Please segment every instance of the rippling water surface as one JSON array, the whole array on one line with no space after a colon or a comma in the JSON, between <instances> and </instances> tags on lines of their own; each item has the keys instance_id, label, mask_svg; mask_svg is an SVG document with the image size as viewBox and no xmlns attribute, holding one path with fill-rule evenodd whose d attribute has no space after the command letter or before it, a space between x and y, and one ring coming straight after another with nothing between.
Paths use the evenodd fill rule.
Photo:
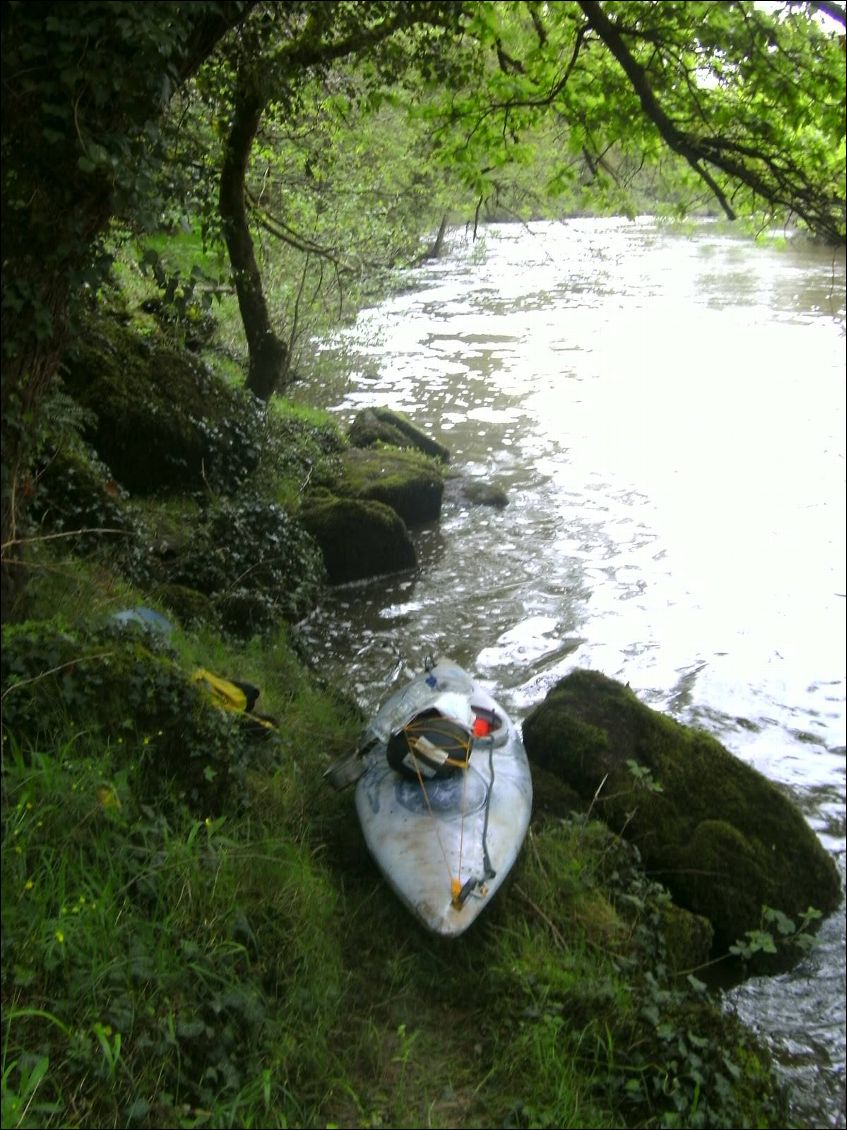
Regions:
<instances>
[{"instance_id":1,"label":"rippling water surface","mask_svg":"<svg viewBox=\"0 0 847 1130\"><path fill-rule=\"evenodd\" d=\"M845 505L844 254L805 246L761 247L710 224L684 233L648 221L577 220L561 225L493 226L475 243L458 232L449 257L412 274L410 291L360 315L354 326L319 346L319 376L307 391L346 422L367 405L401 409L450 448L454 471L505 488L510 504L502 511L468 504L456 482L448 489L439 525L416 534L420 565L416 573L337 590L300 630L316 659L369 709L377 706L398 653L411 673L430 654L453 657L496 693L518 720L573 666L594 668L629 683L644 701L718 737L729 749L790 791L845 873ZM796 1116L809 1126L844 1126L845 1020L844 918L840 911L824 925L821 946L789 976L751 981L731 994L731 1003L772 1042L797 1092Z\"/></svg>"}]
</instances>

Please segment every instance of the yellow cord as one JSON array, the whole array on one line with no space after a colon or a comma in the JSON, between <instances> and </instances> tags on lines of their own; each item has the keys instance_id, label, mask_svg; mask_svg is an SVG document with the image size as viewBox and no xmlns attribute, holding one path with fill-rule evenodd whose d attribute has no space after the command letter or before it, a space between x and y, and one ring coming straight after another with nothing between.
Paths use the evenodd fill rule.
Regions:
<instances>
[{"instance_id":1,"label":"yellow cord","mask_svg":"<svg viewBox=\"0 0 847 1130\"><path fill-rule=\"evenodd\" d=\"M438 831L438 823L432 810L425 784L421 773L413 750L410 746L418 781L429 813L434 823L436 838L449 875L450 873L450 865ZM453 880L450 882L455 882L458 880Z\"/></svg>"},{"instance_id":2,"label":"yellow cord","mask_svg":"<svg viewBox=\"0 0 847 1130\"><path fill-rule=\"evenodd\" d=\"M467 776L472 738L465 744L455 739L455 734L444 730L439 731L430 721L419 724L419 729L425 732L436 733L453 740L453 744L464 754L464 760L459 761L448 757L444 764L463 769L462 813L458 867L458 877L451 877L451 903L457 909L462 909L461 894L462 890L461 875L463 851L465 806L467 783ZM451 870L449 861L438 831L438 824L433 812L415 751L417 741L414 735L414 721L404 728L407 740L407 745L412 755L416 774L429 813L434 823L437 841L449 875Z\"/></svg>"}]
</instances>

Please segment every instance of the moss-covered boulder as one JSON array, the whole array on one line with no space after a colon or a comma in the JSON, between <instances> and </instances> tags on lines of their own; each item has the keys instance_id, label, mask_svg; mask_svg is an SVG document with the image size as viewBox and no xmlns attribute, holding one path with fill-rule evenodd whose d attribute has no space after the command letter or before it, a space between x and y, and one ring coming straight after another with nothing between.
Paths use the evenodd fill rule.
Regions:
<instances>
[{"instance_id":1,"label":"moss-covered boulder","mask_svg":"<svg viewBox=\"0 0 847 1130\"><path fill-rule=\"evenodd\" d=\"M476 479L466 479L461 486L461 491L463 499L475 505L487 506L497 509L504 509L509 503L509 498L504 488L498 484Z\"/></svg>"},{"instance_id":2,"label":"moss-covered boulder","mask_svg":"<svg viewBox=\"0 0 847 1130\"><path fill-rule=\"evenodd\" d=\"M682 725L642 704L629 688L594 671L577 670L557 684L524 722L524 739L529 757L539 766L562 777L611 828L636 844L650 873L666 885L679 905L709 919L715 931L715 952L723 952L749 931L761 928L763 906L777 909L797 922L811 905L825 914L836 908L841 898L838 870L797 807L773 783L732 755L711 735Z\"/></svg>"},{"instance_id":3,"label":"moss-covered boulder","mask_svg":"<svg viewBox=\"0 0 847 1130\"><path fill-rule=\"evenodd\" d=\"M334 493L348 498L382 503L395 511L407 526L412 527L437 520L440 514L444 485L443 475L439 466L433 459L414 452L381 448L363 449L351 448L340 456L341 476L333 486Z\"/></svg>"},{"instance_id":4,"label":"moss-covered boulder","mask_svg":"<svg viewBox=\"0 0 847 1130\"><path fill-rule=\"evenodd\" d=\"M276 627L281 620L298 621L314 608L326 579L321 550L304 526L282 507L257 494L245 492L234 500L213 500L191 526L188 539L181 543L169 542L168 555L162 557L159 568L168 585L194 590L208 597L227 633L244 638Z\"/></svg>"},{"instance_id":5,"label":"moss-covered boulder","mask_svg":"<svg viewBox=\"0 0 847 1130\"><path fill-rule=\"evenodd\" d=\"M678 974L698 969L707 964L711 953L714 939L714 930L710 921L702 915L687 911L671 901L661 907L659 928L665 949L665 956L668 964L673 973Z\"/></svg>"},{"instance_id":6,"label":"moss-covered boulder","mask_svg":"<svg viewBox=\"0 0 847 1130\"><path fill-rule=\"evenodd\" d=\"M449 449L431 437L401 413L385 408L376 407L364 409L356 416L349 429L348 435L351 446L362 448L368 448L379 444L415 450L447 464L450 457Z\"/></svg>"},{"instance_id":7,"label":"moss-covered boulder","mask_svg":"<svg viewBox=\"0 0 847 1130\"><path fill-rule=\"evenodd\" d=\"M65 542L66 547L83 556L107 546L125 551L136 532L136 524L127 506L126 493L112 477L109 469L83 444L79 443L63 447L50 447L36 477L31 509L31 515L43 532L69 534L79 531Z\"/></svg>"},{"instance_id":8,"label":"moss-covered boulder","mask_svg":"<svg viewBox=\"0 0 847 1130\"><path fill-rule=\"evenodd\" d=\"M165 584L157 587L155 593L158 600L169 608L184 626L195 626L214 621L214 607L209 597L195 589L180 584Z\"/></svg>"},{"instance_id":9,"label":"moss-covered boulder","mask_svg":"<svg viewBox=\"0 0 847 1130\"><path fill-rule=\"evenodd\" d=\"M416 553L405 524L394 510L381 502L338 497L328 494L312 496L303 508L299 519L321 549L330 584L340 584L413 568L417 565Z\"/></svg>"},{"instance_id":10,"label":"moss-covered boulder","mask_svg":"<svg viewBox=\"0 0 847 1130\"><path fill-rule=\"evenodd\" d=\"M255 397L227 386L193 355L176 347L162 337L143 337L114 318L102 317L89 325L65 356L64 382L72 397L93 414L93 424L86 428L85 436L124 487L137 494L176 490L187 491L206 484L229 489L240 484L258 463L265 411Z\"/></svg>"}]
</instances>

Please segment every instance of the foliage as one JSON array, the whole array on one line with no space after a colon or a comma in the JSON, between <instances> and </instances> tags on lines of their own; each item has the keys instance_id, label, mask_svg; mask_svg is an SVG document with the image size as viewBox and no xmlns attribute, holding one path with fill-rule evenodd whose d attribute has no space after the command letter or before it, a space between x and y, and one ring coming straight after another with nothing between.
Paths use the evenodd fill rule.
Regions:
<instances>
[{"instance_id":1,"label":"foliage","mask_svg":"<svg viewBox=\"0 0 847 1130\"><path fill-rule=\"evenodd\" d=\"M551 822L531 832L512 883L469 935L449 943L424 936L369 864L347 796L324 788L320 773L354 738L362 722L341 697L316 683L280 634L233 649L211 630L161 639L143 630L87 629L44 623L5 629L3 656L3 1118L8 1125L322 1126L327 1125L540 1126L783 1125L785 1116L762 1050L688 982L671 982L660 925L667 895L641 871L636 851L597 824ZM188 671L199 664L258 684L265 709L282 720L276 737L258 749L244 745L236 722L186 697ZM227 794L216 777L195 794L182 773L192 761L229 774Z\"/></svg>"},{"instance_id":2,"label":"foliage","mask_svg":"<svg viewBox=\"0 0 847 1130\"><path fill-rule=\"evenodd\" d=\"M215 329L215 320L210 311L214 298L220 298L220 281L207 275L199 264L193 263L187 277L183 277L179 269L169 274L158 252L153 247L147 247L141 256L140 263L142 271L151 273L161 294L161 298L149 300L142 306L145 311L154 315L163 329L181 332L181 339L188 348L198 349L210 339Z\"/></svg>"},{"instance_id":3,"label":"foliage","mask_svg":"<svg viewBox=\"0 0 847 1130\"><path fill-rule=\"evenodd\" d=\"M636 979L632 1003L645 1030L642 1041L619 1048L618 1070L611 1073L607 1082L623 1105L643 1110L643 1117L662 1127L732 1125L749 1124L747 1105L762 1088L774 1117L786 1097L768 1080L769 1060L748 1045L741 1023L726 1017L719 1038L706 984L690 973L667 978L672 965L665 928L665 909L671 905L666 889L645 875L638 852L621 840L613 840L599 860L617 908L630 924L636 946L634 954L615 960L621 974L633 969L633 960L641 965L644 976Z\"/></svg>"},{"instance_id":4,"label":"foliage","mask_svg":"<svg viewBox=\"0 0 847 1130\"><path fill-rule=\"evenodd\" d=\"M621 211L635 170L658 164L669 151L675 160L670 186L681 206L700 184L700 201L712 198L731 219L740 214L761 216L760 224L798 222L832 240L845 238L844 136L845 130L843 39L818 21L814 4L797 4L770 11L752 3L562 3L545 8L528 4L473 5L467 31L495 55L482 84L449 91L438 109L424 109L438 134L442 158L460 171L483 200L491 193L499 169L532 160L531 131L551 114L558 125L562 156L548 184L556 192L581 186L586 200Z\"/></svg>"},{"instance_id":5,"label":"foliage","mask_svg":"<svg viewBox=\"0 0 847 1130\"><path fill-rule=\"evenodd\" d=\"M409 4L204 2L142 8L137 3L7 4L4 10L3 195L3 540L16 560L33 435L79 300L102 284L111 258L103 239L110 219L119 220L122 233L198 219L212 242L228 244L249 347L248 385L264 399L296 373L303 344L322 319L362 300L375 279L427 252L423 241L455 215L523 215L548 207L538 196L559 197L561 211L587 207L630 212L645 202L678 211L718 204L727 215L749 215L761 223L799 223L828 238L844 237L844 45L812 4L790 4L772 12L752 3L485 3L426 0ZM148 254L165 299L158 314L196 342L211 327L201 308L221 289L220 278L186 268L170 271ZM256 234L281 242L285 253L264 259L278 299L268 311L253 245ZM5 564L2 582L14 589L11 564Z\"/></svg>"},{"instance_id":6,"label":"foliage","mask_svg":"<svg viewBox=\"0 0 847 1130\"><path fill-rule=\"evenodd\" d=\"M310 536L283 508L258 495L244 492L237 499L216 501L209 505L180 558L170 569L170 581L215 597L222 611L224 628L243 638L273 628L281 619L295 621L312 609L324 579L322 558Z\"/></svg>"},{"instance_id":7,"label":"foliage","mask_svg":"<svg viewBox=\"0 0 847 1130\"><path fill-rule=\"evenodd\" d=\"M807 931L807 927L821 919L822 915L816 908L810 907L802 914L798 923L781 911L764 905L762 911L762 922L759 928L747 931L744 937L729 947L729 951L747 962L758 953L776 954L780 946L805 952L816 944L816 937Z\"/></svg>"},{"instance_id":8,"label":"foliage","mask_svg":"<svg viewBox=\"0 0 847 1130\"><path fill-rule=\"evenodd\" d=\"M5 632L2 664L4 740L19 742L26 736L49 749L67 731L92 735L109 747L111 771L121 771L131 782L140 803L150 803L170 791L201 814L216 813L245 802L245 773L255 754L248 728L241 724L241 717L215 710L175 662L176 658L154 630L111 622L99 628L68 629L56 623L26 622Z\"/></svg>"},{"instance_id":9,"label":"foliage","mask_svg":"<svg viewBox=\"0 0 847 1130\"><path fill-rule=\"evenodd\" d=\"M335 476L343 441L336 426L327 416L278 403L268 410L249 394L232 388L156 331L141 339L108 316L89 324L87 335L77 346L68 379L75 389L80 367L91 373L99 365L91 410L81 411L66 394L59 395L41 446L42 458L32 486L35 545L57 538L65 550L112 566L133 582L157 586L159 598L187 622L212 617L229 633L245 637L304 616L312 607L325 577L320 553L296 518L303 493ZM167 503L131 496L79 434L84 426L97 445L106 444L110 459L118 459L121 476L150 489L143 477L153 451L162 454L157 463L159 493L167 491ZM168 410L166 396L179 383L183 405ZM203 491L191 469L195 464L202 476Z\"/></svg>"},{"instance_id":10,"label":"foliage","mask_svg":"<svg viewBox=\"0 0 847 1130\"><path fill-rule=\"evenodd\" d=\"M444 214L538 209L537 184L560 193L561 207L632 208L642 162L660 161L663 121L643 118L645 80L676 128L692 132L724 202L800 215L827 232L840 183L837 42L813 26L805 4L774 18L748 5L630 3L562 4L5 4L3 12L3 405L4 541L108 522L130 533L164 531L146 573L79 536L70 544L88 560L51 557L54 541L39 540L34 604L64 617L5 628L2 667L2 1124L20 1126L785 1125L765 1053L692 984L674 982L660 926L668 901L621 843L593 825L555 823L534 830L510 887L470 935L447 947L421 933L369 865L348 799L322 788L321 772L356 739L361 721L351 704L305 669L279 621L299 615L320 582L317 556L292 519L304 491L332 475L342 447L333 428L232 398L218 417L208 413L216 382L196 368L166 369L160 423L178 400L200 455L191 472L202 497L185 498L179 435L140 453L138 480L117 485L86 415L64 400L44 411L70 314L101 287L110 257L100 240L112 215L127 233L201 219L214 246L214 182L238 73L270 85L247 176L256 233L281 233L284 257L266 245L276 323L292 350L318 324L306 310L314 298L335 314L365 296L373 278L415 258ZM172 349L190 339L221 278L210 257L174 263L148 255ZM188 675L198 665L255 682L281 727L267 744L255 746L238 720L209 706ZM172 580L196 612L191 632L160 636L101 621L127 604L152 603ZM701 170L659 162L661 197L677 207L696 199ZM124 351L118 348L117 420L149 412ZM170 460L178 498L126 502L121 487L148 491L154 470ZM633 758L626 783L656 803L667 778ZM9 506L31 486L40 530L9 525ZM83 364L75 391L93 412L104 407ZM642 71L626 73L615 32ZM775 916L745 946L788 925ZM743 146L763 138L764 166ZM151 333L137 350L163 357ZM397 20L396 35L381 38L383 19ZM720 144L743 166L736 177ZM185 85L209 61L194 90Z\"/></svg>"},{"instance_id":11,"label":"foliage","mask_svg":"<svg viewBox=\"0 0 847 1130\"><path fill-rule=\"evenodd\" d=\"M63 609L67 622L32 622L4 630L2 810L4 1043L2 1089L4 1123L19 1125L259 1126L394 1125L627 1126L784 1125L785 1114L764 1051L692 984L675 978L665 939L666 893L643 874L636 851L597 825L554 821L533 830L509 887L467 937L450 943L424 936L369 864L349 798L324 787L322 772L355 741L363 721L349 701L305 671L285 634L267 630L236 646L210 619L168 636L108 622L111 610L151 601L153 590L107 594L91 567L47 588L40 606ZM289 529L267 497L277 481L267 460L261 493L143 502L145 524L191 541L198 518L210 559L223 567L213 583L231 585L235 570L256 564ZM338 457L339 439L324 417L295 414L275 404L268 413L268 432L279 426L277 464L296 494ZM187 675L198 665L261 686L262 708L281 723L269 741L255 746L238 720L206 704ZM629 789L652 797L656 785L641 759L628 767Z\"/></svg>"},{"instance_id":12,"label":"foliage","mask_svg":"<svg viewBox=\"0 0 847 1130\"><path fill-rule=\"evenodd\" d=\"M122 486L140 495L159 490L184 492L198 486L229 491L241 485L257 465L265 431L265 408L251 394L227 386L217 379L204 362L161 333L140 337L130 325L101 312L99 316L89 316L65 358L64 386L88 411L84 434Z\"/></svg>"},{"instance_id":13,"label":"foliage","mask_svg":"<svg viewBox=\"0 0 847 1130\"><path fill-rule=\"evenodd\" d=\"M101 278L107 258L95 239L112 213L130 215L151 226L158 222L160 202L153 176L162 158L161 113L174 89L193 71L228 26L246 13L248 5L205 2L145 10L135 3L13 4L4 6L3 199L4 254L14 269L3 286L4 356L19 354L29 340L48 341L58 327L40 280L50 278L54 287L74 288Z\"/></svg>"},{"instance_id":14,"label":"foliage","mask_svg":"<svg viewBox=\"0 0 847 1130\"><path fill-rule=\"evenodd\" d=\"M638 787L653 793L659 793L663 792L663 788L661 784L654 779L652 771L649 767L640 764L633 759L627 759L626 765L631 775Z\"/></svg>"},{"instance_id":15,"label":"foliage","mask_svg":"<svg viewBox=\"0 0 847 1130\"><path fill-rule=\"evenodd\" d=\"M139 581L150 578L142 528L127 505L128 494L113 478L110 470L82 438L82 428L91 425L91 417L65 393L57 391L47 401L42 419L43 425L36 449L37 458L32 475L24 484L32 496L30 534L36 541L58 539L65 550L81 557L106 555L112 562L120 562L123 573Z\"/></svg>"},{"instance_id":16,"label":"foliage","mask_svg":"<svg viewBox=\"0 0 847 1130\"><path fill-rule=\"evenodd\" d=\"M491 975L498 990L509 998L513 1031L497 1074L508 1079L517 1097L509 1124L519 1126L602 1125L600 1110L618 1110L622 1126L750 1126L752 1110L765 1083L767 1117L779 1120L783 1099L777 1088L767 1086L768 1057L750 1046L740 1025L725 1017L719 1020L708 1005L704 985L694 979L670 978L662 924L667 892L644 874L636 850L595 824L555 822L539 829L516 882L521 901L530 912L530 922L515 922L502 932Z\"/></svg>"},{"instance_id":17,"label":"foliage","mask_svg":"<svg viewBox=\"0 0 847 1130\"><path fill-rule=\"evenodd\" d=\"M735 757L706 732L684 727L640 702L630 688L597 672L576 670L560 681L523 723L523 737L532 760L561 775L614 830L639 846L646 866L664 878L677 903L708 918L714 929L715 955L725 953L746 931L759 928L761 904L775 905L796 920L812 900L827 913L837 908L842 896L837 868L799 811L769 780ZM775 968L777 962L766 963L761 949L756 960L760 970Z\"/></svg>"},{"instance_id":18,"label":"foliage","mask_svg":"<svg viewBox=\"0 0 847 1130\"><path fill-rule=\"evenodd\" d=\"M315 1078L314 1062L343 998L332 932L327 929L335 899L310 851L282 837L243 837L231 818L165 819L157 809L141 808L121 774L101 780L104 761L78 740L46 756L7 756L4 779L3 910L4 932L4 1125L273 1125L302 1124L304 1104L300 1081Z\"/></svg>"},{"instance_id":19,"label":"foliage","mask_svg":"<svg viewBox=\"0 0 847 1130\"><path fill-rule=\"evenodd\" d=\"M290 507L295 513L301 497L308 489L328 484L336 478L340 471L340 456L347 445L335 421L326 414L304 408L297 409L289 402L276 397L269 407L267 435L253 481L259 486L264 485L269 492L279 492L285 483L294 496L290 498Z\"/></svg>"}]
</instances>

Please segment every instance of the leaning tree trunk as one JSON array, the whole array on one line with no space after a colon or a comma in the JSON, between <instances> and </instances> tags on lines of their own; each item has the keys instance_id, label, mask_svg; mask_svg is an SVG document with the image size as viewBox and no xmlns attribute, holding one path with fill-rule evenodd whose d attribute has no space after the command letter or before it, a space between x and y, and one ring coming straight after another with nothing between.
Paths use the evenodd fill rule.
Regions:
<instances>
[{"instance_id":1,"label":"leaning tree trunk","mask_svg":"<svg viewBox=\"0 0 847 1130\"><path fill-rule=\"evenodd\" d=\"M438 259L442 257L443 252L448 222L448 214L446 211L442 216L439 228L434 241L427 253L426 259Z\"/></svg>"},{"instance_id":2,"label":"leaning tree trunk","mask_svg":"<svg viewBox=\"0 0 847 1130\"><path fill-rule=\"evenodd\" d=\"M240 88L236 97L233 117L222 166L219 196L219 209L248 347L249 362L247 386L258 397L266 402L284 381L289 369L289 353L287 345L277 337L272 328L248 224L245 200L245 183L251 147L258 128L265 101L259 96Z\"/></svg>"},{"instance_id":3,"label":"leaning tree trunk","mask_svg":"<svg viewBox=\"0 0 847 1130\"><path fill-rule=\"evenodd\" d=\"M42 1L36 5L3 4L2 60L3 64L2 137L3 318L0 357L0 438L2 442L0 510L0 617L4 623L25 614L26 558L29 501L33 492L29 469L39 440L45 401L57 373L70 330L70 310L85 292L85 279L96 274L97 243L116 207L114 170L107 162L93 169L88 145L95 139L94 151L124 154L149 145L149 127L159 121L174 90L196 73L226 33L247 18L257 0L223 0L219 3L154 5L141 16L114 17L108 5ZM99 97L107 85L115 97Z\"/></svg>"},{"instance_id":4,"label":"leaning tree trunk","mask_svg":"<svg viewBox=\"0 0 847 1130\"><path fill-rule=\"evenodd\" d=\"M438 230L434 240L426 250L414 260L412 261L411 266L418 266L424 263L441 258L443 254L448 223L449 213L444 211Z\"/></svg>"}]
</instances>

